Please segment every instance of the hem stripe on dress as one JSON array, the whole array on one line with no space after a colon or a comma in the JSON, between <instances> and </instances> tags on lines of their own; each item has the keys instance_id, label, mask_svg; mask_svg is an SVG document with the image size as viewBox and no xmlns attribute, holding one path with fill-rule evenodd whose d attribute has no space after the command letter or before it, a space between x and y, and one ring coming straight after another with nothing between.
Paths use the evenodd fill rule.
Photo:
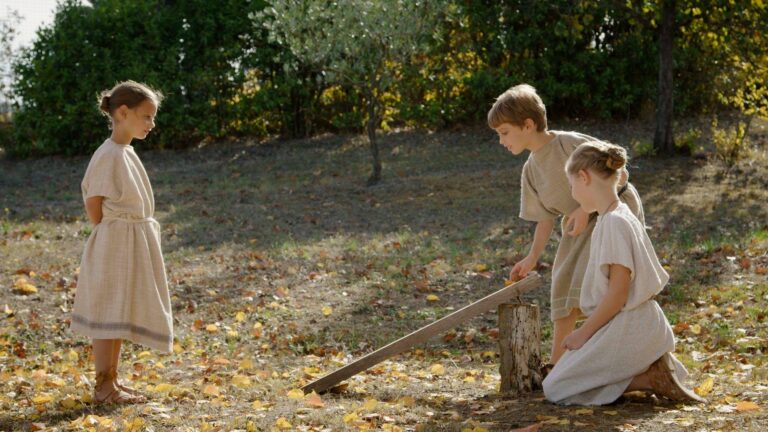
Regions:
<instances>
[{"instance_id":1,"label":"hem stripe on dress","mask_svg":"<svg viewBox=\"0 0 768 432\"><path fill-rule=\"evenodd\" d=\"M97 330L127 330L132 333L144 336L165 343L172 339L172 337L168 335L158 333L142 327L127 323L102 323L92 322L81 316L74 314L72 316L72 321L89 328Z\"/></svg>"}]
</instances>

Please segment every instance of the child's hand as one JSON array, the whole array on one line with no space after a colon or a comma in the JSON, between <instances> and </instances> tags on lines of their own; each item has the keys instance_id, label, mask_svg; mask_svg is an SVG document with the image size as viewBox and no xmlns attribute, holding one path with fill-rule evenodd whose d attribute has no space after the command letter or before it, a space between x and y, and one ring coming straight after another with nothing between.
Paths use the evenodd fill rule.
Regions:
<instances>
[{"instance_id":1,"label":"child's hand","mask_svg":"<svg viewBox=\"0 0 768 432\"><path fill-rule=\"evenodd\" d=\"M527 274L529 272L535 268L537 264L537 260L529 256L525 256L527 257L515 264L510 272L509 279L515 281L524 278Z\"/></svg>"},{"instance_id":2,"label":"child's hand","mask_svg":"<svg viewBox=\"0 0 768 432\"><path fill-rule=\"evenodd\" d=\"M587 332L583 331L583 328L579 328L566 337L562 343L562 347L567 350L578 350L588 341L591 336Z\"/></svg>"},{"instance_id":3,"label":"child's hand","mask_svg":"<svg viewBox=\"0 0 768 432\"><path fill-rule=\"evenodd\" d=\"M580 206L569 215L566 224L566 229L568 229L568 235L575 237L582 233L586 227L589 220L589 214L584 211Z\"/></svg>"}]
</instances>

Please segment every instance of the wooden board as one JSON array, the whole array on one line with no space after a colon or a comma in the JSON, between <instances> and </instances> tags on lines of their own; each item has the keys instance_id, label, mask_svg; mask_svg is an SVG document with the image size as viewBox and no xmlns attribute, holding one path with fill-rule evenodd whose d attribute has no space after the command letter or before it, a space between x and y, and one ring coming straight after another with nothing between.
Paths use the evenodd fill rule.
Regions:
<instances>
[{"instance_id":1,"label":"wooden board","mask_svg":"<svg viewBox=\"0 0 768 432\"><path fill-rule=\"evenodd\" d=\"M321 393L327 390L336 384L389 358L406 350L475 316L493 309L500 305L542 285L542 277L532 271L525 279L518 281L432 323L415 331L410 334L387 345L325 376L306 385L301 389L306 393L314 391Z\"/></svg>"}]
</instances>

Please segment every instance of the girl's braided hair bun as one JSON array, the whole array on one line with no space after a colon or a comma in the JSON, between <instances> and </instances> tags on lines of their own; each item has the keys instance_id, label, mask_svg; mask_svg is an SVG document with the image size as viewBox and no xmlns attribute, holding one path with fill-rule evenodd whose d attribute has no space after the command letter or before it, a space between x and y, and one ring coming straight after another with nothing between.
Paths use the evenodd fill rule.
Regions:
<instances>
[{"instance_id":1,"label":"girl's braided hair bun","mask_svg":"<svg viewBox=\"0 0 768 432\"><path fill-rule=\"evenodd\" d=\"M618 171L625 167L628 161L628 157L625 149L620 146L600 141L590 141L582 144L571 154L566 165L566 170L568 174L575 174L581 170L590 170L598 173L601 177L606 178L616 175Z\"/></svg>"}]
</instances>

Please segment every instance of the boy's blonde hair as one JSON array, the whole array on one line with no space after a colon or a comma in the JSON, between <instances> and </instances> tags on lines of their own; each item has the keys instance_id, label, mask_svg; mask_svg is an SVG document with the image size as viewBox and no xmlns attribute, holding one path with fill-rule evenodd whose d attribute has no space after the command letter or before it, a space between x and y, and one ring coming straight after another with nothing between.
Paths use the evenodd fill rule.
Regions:
<instances>
[{"instance_id":1,"label":"boy's blonde hair","mask_svg":"<svg viewBox=\"0 0 768 432\"><path fill-rule=\"evenodd\" d=\"M620 146L600 141L590 141L582 144L571 154L566 164L566 173L572 176L582 170L590 170L605 179L615 176L618 180L618 172L625 167L628 161L628 157L625 149Z\"/></svg>"},{"instance_id":2,"label":"boy's blonde hair","mask_svg":"<svg viewBox=\"0 0 768 432\"><path fill-rule=\"evenodd\" d=\"M509 123L516 126L522 127L526 119L530 119L537 125L537 131L541 132L547 130L547 123L546 108L543 102L537 93L535 88L527 84L520 84L509 89L500 95L496 100L488 113L488 125L493 129L495 129L504 123Z\"/></svg>"}]
</instances>

